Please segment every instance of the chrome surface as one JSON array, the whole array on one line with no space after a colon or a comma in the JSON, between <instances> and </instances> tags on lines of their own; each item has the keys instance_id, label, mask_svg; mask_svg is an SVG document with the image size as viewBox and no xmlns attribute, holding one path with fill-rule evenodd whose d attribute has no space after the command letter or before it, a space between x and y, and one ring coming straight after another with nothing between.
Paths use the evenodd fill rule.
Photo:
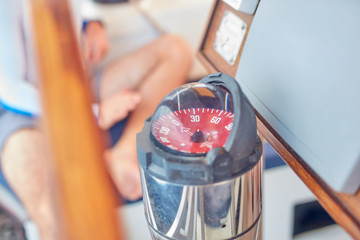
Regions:
<instances>
[{"instance_id":1,"label":"chrome surface","mask_svg":"<svg viewBox=\"0 0 360 240\"><path fill-rule=\"evenodd\" d=\"M200 185L186 186L173 184L160 180L141 169L141 173L145 211L146 216L151 232L153 239L191 239L195 240L205 239L209 240L218 239L256 239L259 219L261 214L262 190L261 178L263 169L262 158L255 167L244 174L235 178L212 185Z\"/></svg>"}]
</instances>

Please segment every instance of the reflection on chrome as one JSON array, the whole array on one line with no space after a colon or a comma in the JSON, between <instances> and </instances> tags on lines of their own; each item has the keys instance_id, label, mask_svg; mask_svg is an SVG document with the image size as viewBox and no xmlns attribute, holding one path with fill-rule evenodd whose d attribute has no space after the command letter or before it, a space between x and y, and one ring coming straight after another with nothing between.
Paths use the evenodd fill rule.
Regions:
<instances>
[{"instance_id":1,"label":"reflection on chrome","mask_svg":"<svg viewBox=\"0 0 360 240\"><path fill-rule=\"evenodd\" d=\"M262 192L261 188L262 158L254 167L244 174L232 179L211 185L202 185L184 186L165 182L154 177L141 170L143 189L144 203L146 216L151 232L153 239L188 239L199 240L204 239L208 240L217 239L256 239L259 221L261 214L261 204Z\"/></svg>"}]
</instances>

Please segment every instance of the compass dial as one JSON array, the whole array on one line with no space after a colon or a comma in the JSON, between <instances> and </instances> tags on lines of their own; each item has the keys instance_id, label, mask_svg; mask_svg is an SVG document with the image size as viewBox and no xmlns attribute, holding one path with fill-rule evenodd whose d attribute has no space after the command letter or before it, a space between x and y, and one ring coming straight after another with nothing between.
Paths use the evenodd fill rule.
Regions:
<instances>
[{"instance_id":1,"label":"compass dial","mask_svg":"<svg viewBox=\"0 0 360 240\"><path fill-rule=\"evenodd\" d=\"M172 150L187 153L205 153L214 147L224 146L232 129L233 124L234 114L223 110L211 108L189 108L171 112L156 119L152 126L152 134L159 143Z\"/></svg>"}]
</instances>

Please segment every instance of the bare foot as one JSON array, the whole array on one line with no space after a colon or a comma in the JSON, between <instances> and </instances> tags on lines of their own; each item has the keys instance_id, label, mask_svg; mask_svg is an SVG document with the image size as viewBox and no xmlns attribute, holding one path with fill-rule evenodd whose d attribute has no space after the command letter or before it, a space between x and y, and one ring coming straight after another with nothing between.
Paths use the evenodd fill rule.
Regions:
<instances>
[{"instance_id":1,"label":"bare foot","mask_svg":"<svg viewBox=\"0 0 360 240\"><path fill-rule=\"evenodd\" d=\"M108 150L105 154L108 164L111 176L118 190L122 196L130 200L135 200L139 199L142 195L140 176L138 164L137 159L136 147L131 145L127 146L115 148Z\"/></svg>"},{"instance_id":2,"label":"bare foot","mask_svg":"<svg viewBox=\"0 0 360 240\"><path fill-rule=\"evenodd\" d=\"M116 93L101 101L99 109L99 114L98 123L101 129L105 129L109 128L117 122L125 118L130 112L134 110L136 106L140 103L141 99L141 95L139 93L126 89Z\"/></svg>"}]
</instances>

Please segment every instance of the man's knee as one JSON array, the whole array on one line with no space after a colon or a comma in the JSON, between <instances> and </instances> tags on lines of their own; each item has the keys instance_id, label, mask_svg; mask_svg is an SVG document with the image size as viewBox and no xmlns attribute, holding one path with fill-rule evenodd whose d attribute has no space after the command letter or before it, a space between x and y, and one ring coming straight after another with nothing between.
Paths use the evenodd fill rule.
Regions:
<instances>
[{"instance_id":1,"label":"man's knee","mask_svg":"<svg viewBox=\"0 0 360 240\"><path fill-rule=\"evenodd\" d=\"M166 34L162 36L161 36L159 40L162 47L166 52L167 54L171 55L171 57L178 59L185 63L186 62L191 62L193 57L193 50L192 48L186 40L180 36L172 34Z\"/></svg>"},{"instance_id":2,"label":"man's knee","mask_svg":"<svg viewBox=\"0 0 360 240\"><path fill-rule=\"evenodd\" d=\"M44 156L44 154L41 154L42 143L44 142L42 134L37 130L28 128L17 131L10 135L5 143L1 153L2 168L5 176L10 181L15 178L20 174L21 176L21 169L27 169L31 172L32 159L36 159L40 156Z\"/></svg>"}]
</instances>

